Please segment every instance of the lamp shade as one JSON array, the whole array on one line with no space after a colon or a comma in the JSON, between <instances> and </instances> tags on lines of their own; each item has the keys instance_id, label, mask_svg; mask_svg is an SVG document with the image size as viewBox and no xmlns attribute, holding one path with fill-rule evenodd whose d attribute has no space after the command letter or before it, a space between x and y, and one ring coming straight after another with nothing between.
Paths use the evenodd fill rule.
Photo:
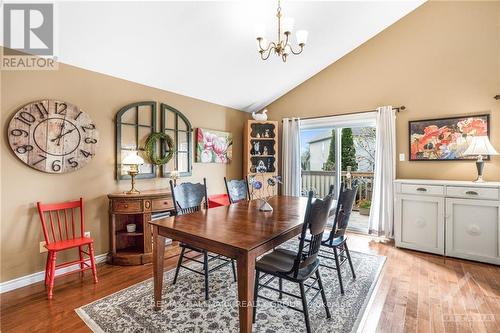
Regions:
<instances>
[{"instance_id":1,"label":"lamp shade","mask_svg":"<svg viewBox=\"0 0 500 333\"><path fill-rule=\"evenodd\" d=\"M140 165L144 164L144 160L139 156L138 156L137 152L132 152L128 154L127 154L123 160L122 159L122 164L125 165Z\"/></svg>"},{"instance_id":2,"label":"lamp shade","mask_svg":"<svg viewBox=\"0 0 500 333\"><path fill-rule=\"evenodd\" d=\"M308 36L308 32L305 30L298 30L296 33L296 38L298 45L303 44L305 45L307 41Z\"/></svg>"},{"instance_id":3,"label":"lamp shade","mask_svg":"<svg viewBox=\"0 0 500 333\"><path fill-rule=\"evenodd\" d=\"M290 34L293 30L294 24L294 19L289 17L286 17L282 19L282 28L284 32L289 32Z\"/></svg>"},{"instance_id":4,"label":"lamp shade","mask_svg":"<svg viewBox=\"0 0 500 333\"><path fill-rule=\"evenodd\" d=\"M264 24L258 23L260 24L256 24L254 28L255 32L255 37L258 38L262 38L264 37L266 32L266 28Z\"/></svg>"},{"instance_id":5,"label":"lamp shade","mask_svg":"<svg viewBox=\"0 0 500 333\"><path fill-rule=\"evenodd\" d=\"M474 136L468 147L464 153L464 155L497 155L499 154L491 144L487 136Z\"/></svg>"}]
</instances>

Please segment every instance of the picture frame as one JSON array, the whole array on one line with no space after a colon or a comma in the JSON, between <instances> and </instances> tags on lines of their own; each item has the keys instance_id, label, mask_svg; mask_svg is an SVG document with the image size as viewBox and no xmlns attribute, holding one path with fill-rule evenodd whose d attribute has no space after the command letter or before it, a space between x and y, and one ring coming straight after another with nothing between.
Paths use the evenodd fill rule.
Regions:
<instances>
[{"instance_id":1,"label":"picture frame","mask_svg":"<svg viewBox=\"0 0 500 333\"><path fill-rule=\"evenodd\" d=\"M231 132L220 131L203 128L197 128L196 145L196 163L206 163L229 164L232 159L232 152L233 138Z\"/></svg>"},{"instance_id":2,"label":"picture frame","mask_svg":"<svg viewBox=\"0 0 500 333\"><path fill-rule=\"evenodd\" d=\"M408 122L409 150L409 161L460 161L475 160L477 156L467 156L463 155L469 144L471 137L479 135L485 135L489 137L490 133L490 114L478 114L476 115L470 115L431 119L413 120ZM489 155L483 159L490 160Z\"/></svg>"}]
</instances>

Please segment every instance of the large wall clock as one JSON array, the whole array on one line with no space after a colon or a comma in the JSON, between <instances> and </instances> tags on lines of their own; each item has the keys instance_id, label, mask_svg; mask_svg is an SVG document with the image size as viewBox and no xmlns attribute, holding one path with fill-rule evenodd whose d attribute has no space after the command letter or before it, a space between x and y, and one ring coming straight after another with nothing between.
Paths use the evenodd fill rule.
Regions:
<instances>
[{"instance_id":1,"label":"large wall clock","mask_svg":"<svg viewBox=\"0 0 500 333\"><path fill-rule=\"evenodd\" d=\"M10 122L8 129L8 137L10 146L18 158L29 166L41 171L51 173L64 173L74 171L86 165L95 155L99 138L96 126L87 113L81 110L75 105L63 101L53 100L41 100L25 105L15 113Z\"/></svg>"}]
</instances>

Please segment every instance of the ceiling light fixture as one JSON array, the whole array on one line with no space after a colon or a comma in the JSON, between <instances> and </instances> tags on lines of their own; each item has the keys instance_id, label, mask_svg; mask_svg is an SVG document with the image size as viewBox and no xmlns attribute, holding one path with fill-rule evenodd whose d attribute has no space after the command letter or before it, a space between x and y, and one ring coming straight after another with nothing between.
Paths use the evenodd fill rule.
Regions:
<instances>
[{"instance_id":1,"label":"ceiling light fixture","mask_svg":"<svg viewBox=\"0 0 500 333\"><path fill-rule=\"evenodd\" d=\"M297 44L301 48L296 52L289 41L293 28L294 22L294 18L284 18L281 10L280 1L278 0L278 5L276 17L278 18L278 28L277 41L268 43L267 42L264 37L265 31L265 25L260 25L256 27L256 38L258 47L258 51L262 60L267 60L272 52L278 56L280 56L284 63L289 55L292 54L296 55L301 54L307 41L308 33L306 30L297 30L296 35Z\"/></svg>"}]
</instances>

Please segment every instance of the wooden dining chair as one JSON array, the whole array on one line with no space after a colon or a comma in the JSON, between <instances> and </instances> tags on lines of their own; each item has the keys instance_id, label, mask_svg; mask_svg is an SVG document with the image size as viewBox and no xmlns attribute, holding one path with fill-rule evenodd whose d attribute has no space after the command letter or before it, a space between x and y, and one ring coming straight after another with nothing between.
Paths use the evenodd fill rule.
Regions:
<instances>
[{"instance_id":1,"label":"wooden dining chair","mask_svg":"<svg viewBox=\"0 0 500 333\"><path fill-rule=\"evenodd\" d=\"M204 276L205 298L207 301L209 298L209 273L222 268L229 264L232 264L233 278L236 283L236 272L234 260L220 255L212 255L206 250L195 247L189 244L180 243L181 251L175 273L173 283L175 286L181 267L190 271ZM204 178L202 183L192 183L188 182L177 185L170 179L170 184L176 215L183 215L196 212L202 209L208 209L208 197L207 192L206 179ZM185 250L187 249L199 253L203 256L203 262L195 258L185 257ZM196 270L183 264L186 261L195 261L203 266L201 271ZM209 263L215 260L219 260L224 262L214 267L209 269Z\"/></svg>"},{"instance_id":2,"label":"wooden dining chair","mask_svg":"<svg viewBox=\"0 0 500 333\"><path fill-rule=\"evenodd\" d=\"M349 250L347 244L347 237L346 232L358 188L357 184L353 184L351 188L347 188L342 184L340 188L339 197L335 211L333 226L329 234L325 234L321 243L321 247L319 257L326 259L333 259L335 262L335 266L329 265L322 261L321 266L326 268L335 269L337 272L341 294L344 294L344 290L341 271L341 266L346 262L348 262L350 267L353 279L357 278L356 277ZM307 242L311 242L311 238L307 236L305 240Z\"/></svg>"},{"instance_id":3,"label":"wooden dining chair","mask_svg":"<svg viewBox=\"0 0 500 333\"><path fill-rule=\"evenodd\" d=\"M296 251L280 248L275 249L270 253L265 255L256 262L256 271L254 295L254 304L253 321L255 324L258 298L281 304L293 310L298 311L303 313L305 318L306 332L311 332L308 310L309 305L306 295L310 290L317 291L310 301L313 302L320 293L321 295L327 318L331 317L319 270L320 262L318 255L330 209L333 199L333 195L328 195L323 199L315 199L313 203L313 192L309 191L308 200L298 250ZM283 280L299 284L300 296L298 296L283 290ZM284 294L296 299L300 299L302 303L302 308L294 307L281 301ZM260 289L266 289L279 293L279 300L275 300L259 294ZM311 236L310 241L310 246L305 247L305 237L308 232ZM278 290L269 284L276 278L278 278Z\"/></svg>"},{"instance_id":4,"label":"wooden dining chair","mask_svg":"<svg viewBox=\"0 0 500 333\"><path fill-rule=\"evenodd\" d=\"M230 203L235 203L243 201L250 200L250 194L247 176L243 179L239 180L229 180L229 182L225 176L224 179L225 184Z\"/></svg>"},{"instance_id":5,"label":"wooden dining chair","mask_svg":"<svg viewBox=\"0 0 500 333\"><path fill-rule=\"evenodd\" d=\"M79 264L80 269L58 275L58 277L72 273L82 272L82 277L84 270L92 269L94 283L98 283L92 238L83 236L85 232L84 215L84 206L82 197L79 201L75 201L62 203L48 204L37 203L38 210L42 226L45 243L45 247L48 251L45 274L45 284L48 288L48 299L53 299L53 294L54 282L57 269L70 266L75 264ZM56 264L56 260L57 252L68 250L78 248L79 255L79 259L74 261L58 264ZM83 249L87 247L87 252ZM86 254L89 258L84 258Z\"/></svg>"}]
</instances>

